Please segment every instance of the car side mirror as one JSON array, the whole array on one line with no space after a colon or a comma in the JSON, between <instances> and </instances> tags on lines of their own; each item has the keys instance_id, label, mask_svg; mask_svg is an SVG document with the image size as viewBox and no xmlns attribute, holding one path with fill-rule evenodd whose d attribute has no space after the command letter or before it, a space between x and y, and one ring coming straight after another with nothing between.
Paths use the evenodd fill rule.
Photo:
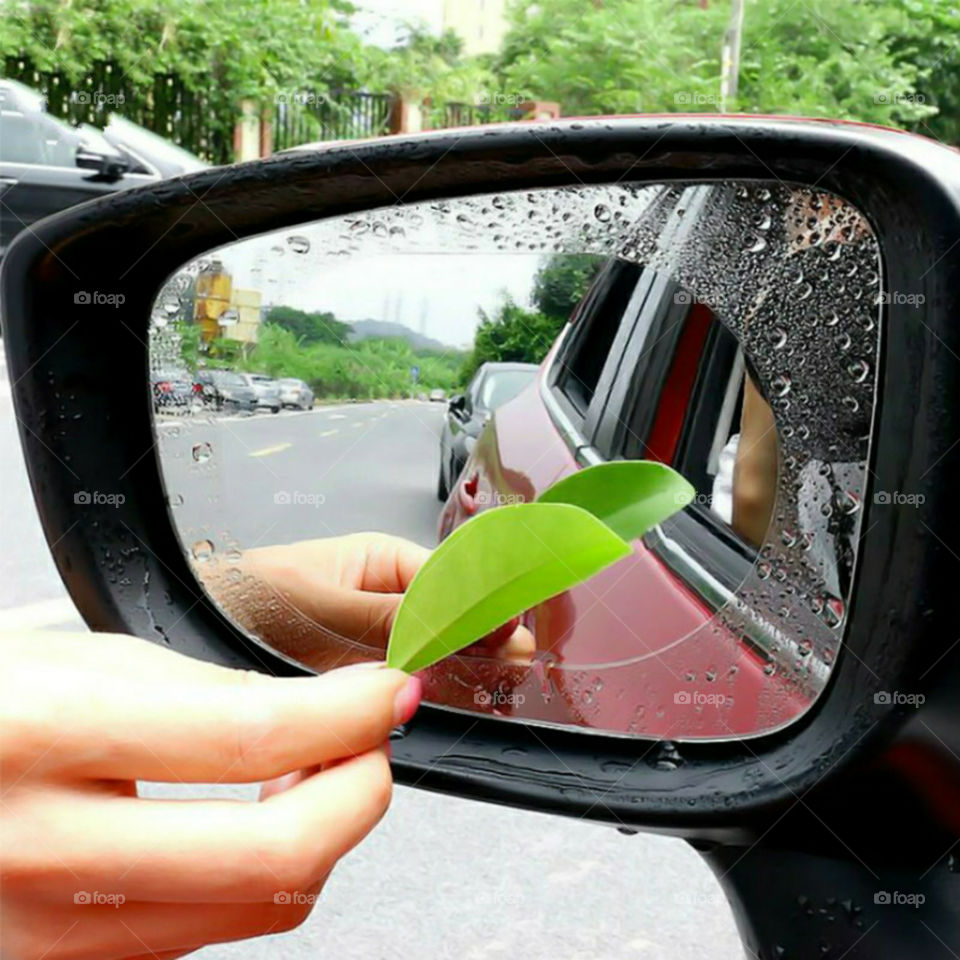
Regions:
<instances>
[{"instance_id":1,"label":"car side mirror","mask_svg":"<svg viewBox=\"0 0 960 960\"><path fill-rule=\"evenodd\" d=\"M534 643L518 657L466 650L424 671L425 704L397 733L391 751L397 780L466 796L689 838L738 884L739 897L774 896L836 952L852 951L865 930L845 920L836 889L807 907L806 870L820 856L838 863L835 886L857 891L847 915L867 929L909 873L934 903L950 898L934 885L955 882L946 864L928 870L956 840L956 822L924 776L957 782L960 647L948 598L955 593L960 517L960 154L918 136L853 124L706 116L583 120L384 138L345 150L305 150L119 193L25 230L4 259L2 315L21 438L47 539L77 607L97 629L135 633L204 660L282 674L312 674L347 659L383 659L382 644L328 630L314 609L265 591L262 602L248 603L256 577L243 560L276 520L276 545L371 527L430 542L469 521L448 496L438 519L436 467L448 492L463 470L464 452L425 405L405 400L413 365L424 387L461 382L466 339L506 364L545 356L544 376L502 408L471 450L470 502L480 514L534 498L559 477L599 460L630 456L681 465L697 476L697 501L632 545L616 567L522 615ZM249 440L237 432L267 426L260 417L243 423L153 411L148 370L196 367L195 358L324 383L329 404L282 419L282 437ZM739 506L761 516L760 532L745 536L722 501L739 458L761 451L760 481ZM536 292L558 287L535 282L545 267L584 279L583 295L571 323ZM422 330L358 321L349 339L330 304L350 304L345 319L421 302ZM796 869L743 876L754 847L798 846ZM461 278L455 295L428 301L437 255ZM491 297L503 285L502 273L470 267L510 259L514 288L490 318ZM874 829L896 848L864 865L865 830ZM227 340L215 320L228 300L240 319ZM896 957L899 940L869 939L870 957ZM778 955L760 932L755 955ZM782 955L813 955L818 939Z\"/></svg>"},{"instance_id":2,"label":"car side mirror","mask_svg":"<svg viewBox=\"0 0 960 960\"><path fill-rule=\"evenodd\" d=\"M95 171L95 176L89 179L111 183L120 180L129 169L129 163L124 157L107 155L93 151L86 147L81 146L77 148L75 156L76 166Z\"/></svg>"},{"instance_id":3,"label":"car side mirror","mask_svg":"<svg viewBox=\"0 0 960 960\"><path fill-rule=\"evenodd\" d=\"M448 403L448 408L452 413L459 414L465 411L466 407L466 399L465 395L459 394L452 397L451 398Z\"/></svg>"}]
</instances>

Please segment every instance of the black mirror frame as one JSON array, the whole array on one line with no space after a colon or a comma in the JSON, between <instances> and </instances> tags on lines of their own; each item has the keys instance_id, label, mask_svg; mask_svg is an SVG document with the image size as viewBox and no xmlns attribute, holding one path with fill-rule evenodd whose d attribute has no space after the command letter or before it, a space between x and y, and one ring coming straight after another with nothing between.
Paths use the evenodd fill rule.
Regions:
<instances>
[{"instance_id":1,"label":"black mirror frame","mask_svg":"<svg viewBox=\"0 0 960 960\"><path fill-rule=\"evenodd\" d=\"M147 361L147 325L154 296L171 273L209 249L247 236L379 206L480 193L613 182L775 178L835 191L861 209L883 241L884 289L924 295L924 311L896 301L882 305L883 369L872 455L874 489L923 493L928 514L866 508L869 538L861 552L846 636L828 690L804 718L784 731L749 741L685 743L681 762L663 762L662 743L504 722L425 706L392 746L398 782L465 796L707 840L743 840L827 776L834 778L891 742L907 719L896 703L873 705L874 692L905 689L929 694L957 670L953 623L936 600L953 592L950 550L921 519L925 514L958 529L953 493L960 457L960 381L947 370L960 345L960 155L922 138L863 125L767 118L668 116L494 126L293 151L262 161L216 169L108 196L36 224L11 246L4 265L2 306L16 409L30 477L48 542L68 590L93 629L132 632L203 659L285 675L304 670L243 635L202 595L169 519L154 443ZM75 504L78 490L105 490L125 497L120 507ZM78 293L93 291L124 298L113 307L80 302Z\"/></svg>"}]
</instances>

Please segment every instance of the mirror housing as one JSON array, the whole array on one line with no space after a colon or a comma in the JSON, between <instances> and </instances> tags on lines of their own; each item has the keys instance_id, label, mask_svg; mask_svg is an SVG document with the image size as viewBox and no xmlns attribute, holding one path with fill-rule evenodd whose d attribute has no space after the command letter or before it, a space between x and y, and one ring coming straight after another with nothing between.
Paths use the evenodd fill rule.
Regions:
<instances>
[{"instance_id":1,"label":"mirror housing","mask_svg":"<svg viewBox=\"0 0 960 960\"><path fill-rule=\"evenodd\" d=\"M119 181L129 169L129 162L120 155L113 156L96 152L85 146L78 146L75 156L75 162L78 167L95 171L95 175L89 179L109 183Z\"/></svg>"},{"instance_id":2,"label":"mirror housing","mask_svg":"<svg viewBox=\"0 0 960 960\"><path fill-rule=\"evenodd\" d=\"M849 199L868 217L883 245L885 354L877 438L870 455L875 489L922 495L923 513L906 519L899 511L868 509L869 538L857 571L848 632L827 692L801 722L760 740L675 745L476 718L425 705L392 744L396 779L445 792L679 835L701 842L747 841L815 786L829 809L844 810L843 774L875 757L908 731L907 714L889 691L908 690L923 696L928 724L938 709L950 710L960 667L952 616L940 603L954 591L954 552L941 533L960 527L953 490L960 472L960 382L951 367L960 351L960 246L960 157L920 137L853 124L735 117L676 117L601 119L485 128L301 150L115 195L44 221L12 244L4 264L3 311L21 437L45 530L61 573L83 615L94 629L132 632L209 661L289 675L306 671L240 632L199 589L169 519L154 449L151 407L144 389L147 326L153 301L165 279L185 261L232 240L321 218L411 201L587 182L771 178L818 186ZM77 506L80 486L123 495L111 509ZM97 309L75 299L78 288L113 291L112 307ZM81 414L66 431L51 413L53 391L70 397L66 415ZM121 541L125 576L108 576L101 559ZM900 290L923 298L923 315L893 295ZM102 351L103 338L116 332L116 351Z\"/></svg>"},{"instance_id":3,"label":"mirror housing","mask_svg":"<svg viewBox=\"0 0 960 960\"><path fill-rule=\"evenodd\" d=\"M457 413L464 412L466 405L466 397L462 394L457 394L448 400L448 408L450 412Z\"/></svg>"}]
</instances>

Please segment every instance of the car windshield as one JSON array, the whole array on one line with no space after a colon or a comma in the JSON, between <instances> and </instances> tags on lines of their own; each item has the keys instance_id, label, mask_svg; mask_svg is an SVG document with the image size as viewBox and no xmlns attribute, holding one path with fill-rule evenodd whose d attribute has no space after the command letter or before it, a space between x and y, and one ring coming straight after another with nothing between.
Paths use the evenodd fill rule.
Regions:
<instances>
[{"instance_id":1,"label":"car windshield","mask_svg":"<svg viewBox=\"0 0 960 960\"><path fill-rule=\"evenodd\" d=\"M488 375L482 385L478 405L488 410L494 410L520 393L532 380L535 370L510 370L494 372Z\"/></svg>"}]
</instances>

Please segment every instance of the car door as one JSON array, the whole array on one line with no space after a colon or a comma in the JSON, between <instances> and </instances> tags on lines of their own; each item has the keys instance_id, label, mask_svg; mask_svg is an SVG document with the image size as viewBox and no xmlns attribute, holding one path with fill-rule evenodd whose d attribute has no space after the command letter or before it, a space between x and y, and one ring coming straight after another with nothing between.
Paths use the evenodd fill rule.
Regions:
<instances>
[{"instance_id":1,"label":"car door","mask_svg":"<svg viewBox=\"0 0 960 960\"><path fill-rule=\"evenodd\" d=\"M109 182L98 179L95 171L78 167L74 159L82 138L79 134L55 118L40 111L26 109L24 105L3 98L0 92L0 256L18 233L45 217L71 206L123 188L155 182L155 175L127 174L120 181Z\"/></svg>"}]
</instances>

